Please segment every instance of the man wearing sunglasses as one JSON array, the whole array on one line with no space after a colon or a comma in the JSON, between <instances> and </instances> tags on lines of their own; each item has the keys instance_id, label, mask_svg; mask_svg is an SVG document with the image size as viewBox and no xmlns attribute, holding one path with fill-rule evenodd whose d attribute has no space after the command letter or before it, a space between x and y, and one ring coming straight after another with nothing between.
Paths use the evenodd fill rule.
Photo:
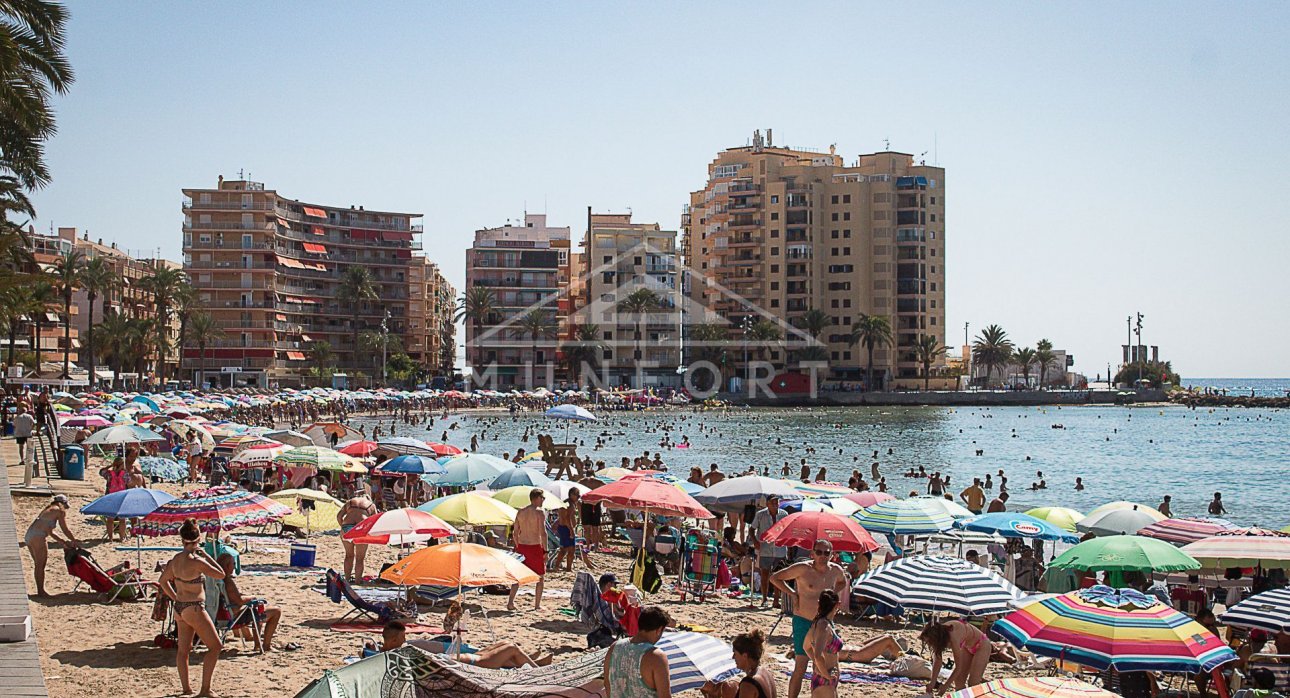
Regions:
<instances>
[{"instance_id":1,"label":"man wearing sunglasses","mask_svg":"<svg viewBox=\"0 0 1290 698\"><path fill-rule=\"evenodd\" d=\"M826 589L833 589L841 599L847 591L847 582L845 573L841 566L831 561L833 550L832 543L826 540L815 540L810 559L797 562L771 575L770 580L772 585L791 601L792 617L792 639L795 665L789 683L788 698L798 698L804 675L808 665L808 657L804 648L804 642L818 613L819 594ZM793 587L787 586L791 580Z\"/></svg>"}]
</instances>

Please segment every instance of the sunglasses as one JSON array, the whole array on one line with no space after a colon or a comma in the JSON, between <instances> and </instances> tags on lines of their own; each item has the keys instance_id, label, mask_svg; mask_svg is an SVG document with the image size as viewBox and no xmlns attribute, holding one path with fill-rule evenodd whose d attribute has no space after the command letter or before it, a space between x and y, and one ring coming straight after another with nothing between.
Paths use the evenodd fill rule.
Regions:
<instances>
[{"instance_id":1,"label":"sunglasses","mask_svg":"<svg viewBox=\"0 0 1290 698\"><path fill-rule=\"evenodd\" d=\"M816 555L830 555L832 551L831 550L815 549L812 552Z\"/></svg>"}]
</instances>

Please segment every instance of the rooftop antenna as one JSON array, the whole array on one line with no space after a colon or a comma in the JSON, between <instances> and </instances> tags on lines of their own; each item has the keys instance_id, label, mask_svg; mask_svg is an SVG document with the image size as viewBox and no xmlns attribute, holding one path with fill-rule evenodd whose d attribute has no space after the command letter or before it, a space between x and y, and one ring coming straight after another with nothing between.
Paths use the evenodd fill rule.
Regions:
<instances>
[{"instance_id":1,"label":"rooftop antenna","mask_svg":"<svg viewBox=\"0 0 1290 698\"><path fill-rule=\"evenodd\" d=\"M884 151L890 151L890 142L889 138L885 138L883 139L884 145Z\"/></svg>"},{"instance_id":2,"label":"rooftop antenna","mask_svg":"<svg viewBox=\"0 0 1290 698\"><path fill-rule=\"evenodd\" d=\"M921 165L925 165L925 157L928 151L923 151L923 152L919 154L919 164Z\"/></svg>"},{"instance_id":3,"label":"rooftop antenna","mask_svg":"<svg viewBox=\"0 0 1290 698\"><path fill-rule=\"evenodd\" d=\"M239 168L238 175L239 175L239 179L245 179L242 168Z\"/></svg>"}]
</instances>

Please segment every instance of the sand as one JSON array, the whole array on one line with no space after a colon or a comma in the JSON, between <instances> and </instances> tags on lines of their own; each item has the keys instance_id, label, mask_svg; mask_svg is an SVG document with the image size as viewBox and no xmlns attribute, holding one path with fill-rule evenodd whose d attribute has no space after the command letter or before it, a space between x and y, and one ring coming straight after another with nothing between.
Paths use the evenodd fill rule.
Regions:
<instances>
[{"instance_id":1,"label":"sand","mask_svg":"<svg viewBox=\"0 0 1290 698\"><path fill-rule=\"evenodd\" d=\"M153 639L162 629L151 618L151 602L117 602L106 606L97 595L83 590L71 593L75 580L67 574L60 549L54 548L48 568L47 587L53 598L32 600L31 605L49 695L58 698L78 696L170 696L179 692L174 650L155 647ZM238 582L245 596L266 598L285 612L275 644L297 643L300 650L255 654L251 645L231 638L217 667L214 688L220 696L276 697L293 695L326 670L341 665L345 657L357 654L363 639L377 634L332 632L329 627L348 607L333 604L307 587L322 581L322 569L306 576L279 577L243 575ZM506 613L506 597L471 594L469 608L475 616L467 642L486 646L494 635L479 617L479 604L488 609L497 638L513 641L531 654L545 650L582 651L589 628L557 610L566 606L575 573L557 572L547 576L548 594L540 611L531 610L533 596L521 595L517 601L521 611ZM677 622L712 627L714 635L727 640L752 626L770 630L779 611L750 608L747 602L722 596L700 603L681 603L673 591L650 596L649 602L663 602ZM136 557L103 542L103 528L90 526L76 510L90 500L74 497L68 523L105 568ZM885 631L907 639L916 647L916 629L880 628L844 619L839 625L845 641L854 645ZM922 693L922 687L843 684L840 696L914 696ZM343 561L340 541L335 535L315 535L318 566L339 568ZM287 565L289 552L278 543L268 552L253 542L251 552L242 554L243 565ZM629 562L622 544L622 552L592 555L597 572L612 571L626 581ZM44 504L42 499L15 497L15 508L19 537ZM788 648L790 623L785 618L771 638L769 651L778 658ZM396 559L396 549L372 545L368 555L369 571ZM149 571L174 553L144 552L143 567ZM990 664L989 679L1017 673L1006 665ZM28 590L35 590L30 557L22 551ZM199 685L201 652L192 657L193 686ZM438 625L441 609L422 616L421 622ZM177 536L146 541L156 545L178 545ZM787 675L779 675L780 696L787 695ZM101 489L95 466L86 475ZM177 494L182 488L165 484L162 488ZM844 669L864 670L865 666L844 664Z\"/></svg>"}]
</instances>

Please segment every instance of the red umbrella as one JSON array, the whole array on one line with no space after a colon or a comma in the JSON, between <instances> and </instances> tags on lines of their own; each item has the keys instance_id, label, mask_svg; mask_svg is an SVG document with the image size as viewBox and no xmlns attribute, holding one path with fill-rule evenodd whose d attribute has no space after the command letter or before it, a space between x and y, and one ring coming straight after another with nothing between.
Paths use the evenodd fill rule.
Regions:
<instances>
[{"instance_id":1,"label":"red umbrella","mask_svg":"<svg viewBox=\"0 0 1290 698\"><path fill-rule=\"evenodd\" d=\"M817 540L828 540L835 550L855 552L873 552L881 546L854 519L826 511L805 511L791 514L779 520L763 534L762 540L783 547L794 546L811 550Z\"/></svg>"},{"instance_id":2,"label":"red umbrella","mask_svg":"<svg viewBox=\"0 0 1290 698\"><path fill-rule=\"evenodd\" d=\"M457 447L448 444L433 442L428 442L429 448L434 451L437 455L442 456L455 455L463 453L463 450Z\"/></svg>"},{"instance_id":3,"label":"red umbrella","mask_svg":"<svg viewBox=\"0 0 1290 698\"><path fill-rule=\"evenodd\" d=\"M648 513L664 515L678 515L691 518L709 519L714 516L693 498L671 484L664 481L641 477L630 477L605 485L583 495L583 501L589 503L601 502L609 506L640 510Z\"/></svg>"},{"instance_id":4,"label":"red umbrella","mask_svg":"<svg viewBox=\"0 0 1290 698\"><path fill-rule=\"evenodd\" d=\"M345 445L337 449L340 453L354 457L366 457L379 446L376 442L364 440L356 440Z\"/></svg>"},{"instance_id":5,"label":"red umbrella","mask_svg":"<svg viewBox=\"0 0 1290 698\"><path fill-rule=\"evenodd\" d=\"M847 494L842 497L855 503L863 508L867 508L881 502L897 499L894 496L887 493L875 491L864 491L862 492L855 492Z\"/></svg>"},{"instance_id":6,"label":"red umbrella","mask_svg":"<svg viewBox=\"0 0 1290 698\"><path fill-rule=\"evenodd\" d=\"M392 542L399 543L405 542L400 536L428 536L436 538L443 538L459 533L456 529L432 514L413 508L402 508L379 513L366 518L349 531L343 534L343 538L357 544L388 544Z\"/></svg>"}]
</instances>

